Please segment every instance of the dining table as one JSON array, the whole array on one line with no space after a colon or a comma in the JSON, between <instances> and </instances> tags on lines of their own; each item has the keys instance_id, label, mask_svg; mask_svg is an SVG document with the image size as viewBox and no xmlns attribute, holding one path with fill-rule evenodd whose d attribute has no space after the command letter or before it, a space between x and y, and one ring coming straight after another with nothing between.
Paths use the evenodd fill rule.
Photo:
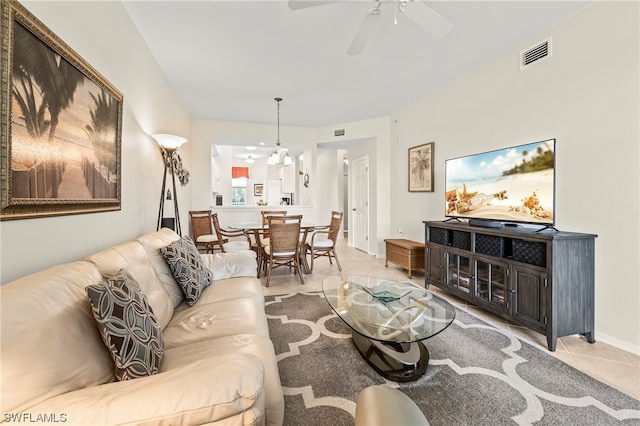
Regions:
<instances>
[{"instance_id":1,"label":"dining table","mask_svg":"<svg viewBox=\"0 0 640 426\"><path fill-rule=\"evenodd\" d=\"M307 259L307 252L306 243L308 235L317 229L325 229L329 227L329 224L321 225L315 223L301 222L301 228L302 238L299 252L299 256L301 268L304 274L310 274L311 270L310 265ZM269 228L268 224L264 224L261 222L258 221L254 222L241 222L230 224L229 228L242 231L253 234L255 240L261 249L263 249L261 235Z\"/></svg>"}]
</instances>

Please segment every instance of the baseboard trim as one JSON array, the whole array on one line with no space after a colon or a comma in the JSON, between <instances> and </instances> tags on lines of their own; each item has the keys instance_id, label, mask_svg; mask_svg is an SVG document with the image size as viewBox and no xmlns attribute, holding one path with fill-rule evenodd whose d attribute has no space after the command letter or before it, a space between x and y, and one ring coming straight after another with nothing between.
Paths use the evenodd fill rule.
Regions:
<instances>
[{"instance_id":1,"label":"baseboard trim","mask_svg":"<svg viewBox=\"0 0 640 426\"><path fill-rule=\"evenodd\" d=\"M596 341L600 341L608 344L617 348L633 354L640 357L640 346L627 342L621 340L617 338L598 331L596 330L595 334L596 338Z\"/></svg>"}]
</instances>

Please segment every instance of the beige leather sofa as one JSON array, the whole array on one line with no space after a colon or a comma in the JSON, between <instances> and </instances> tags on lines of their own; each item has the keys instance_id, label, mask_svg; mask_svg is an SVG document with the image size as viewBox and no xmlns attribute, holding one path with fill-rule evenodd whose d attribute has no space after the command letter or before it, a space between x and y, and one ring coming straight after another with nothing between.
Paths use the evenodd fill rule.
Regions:
<instances>
[{"instance_id":1,"label":"beige leather sofa","mask_svg":"<svg viewBox=\"0 0 640 426\"><path fill-rule=\"evenodd\" d=\"M284 400L273 346L269 337L261 285L256 278L256 258L252 251L201 256L213 273L214 280L194 306L189 306L158 249L180 238L172 230L162 229L126 243L101 251L82 260L56 266L1 286L1 378L1 422L54 423L85 425L119 425L128 424L181 425L213 424L230 425L282 425L284 413ZM126 381L114 381L114 363L98 332L85 287L99 282L123 269L139 284L159 322L164 340L164 353L158 374Z\"/></svg>"}]
</instances>

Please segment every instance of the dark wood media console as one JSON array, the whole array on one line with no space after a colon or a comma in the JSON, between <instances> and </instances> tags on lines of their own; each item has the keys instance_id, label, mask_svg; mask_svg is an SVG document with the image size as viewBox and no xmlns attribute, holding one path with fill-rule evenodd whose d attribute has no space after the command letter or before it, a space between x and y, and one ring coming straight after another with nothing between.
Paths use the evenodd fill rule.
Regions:
<instances>
[{"instance_id":1,"label":"dark wood media console","mask_svg":"<svg viewBox=\"0 0 640 426\"><path fill-rule=\"evenodd\" d=\"M518 324L546 335L548 350L555 351L558 337L580 333L591 343L595 342L594 327L594 256L596 235L548 230L540 231L524 227L510 228L489 228L473 226L462 222L447 222L425 221L425 286L432 284L447 292Z\"/></svg>"}]
</instances>

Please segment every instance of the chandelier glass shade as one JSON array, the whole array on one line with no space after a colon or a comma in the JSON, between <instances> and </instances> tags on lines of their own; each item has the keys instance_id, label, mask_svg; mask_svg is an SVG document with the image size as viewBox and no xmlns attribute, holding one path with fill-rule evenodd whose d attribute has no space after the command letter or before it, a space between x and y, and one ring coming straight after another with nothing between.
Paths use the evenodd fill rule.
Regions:
<instances>
[{"instance_id":1,"label":"chandelier glass shade","mask_svg":"<svg viewBox=\"0 0 640 426\"><path fill-rule=\"evenodd\" d=\"M278 142L275 150L270 153L267 162L268 165L275 165L280 163L280 158L281 152L280 147L280 143Z\"/></svg>"},{"instance_id":2,"label":"chandelier glass shade","mask_svg":"<svg viewBox=\"0 0 640 426\"><path fill-rule=\"evenodd\" d=\"M286 166L293 164L293 161L291 157L288 152L285 151L282 156L283 164Z\"/></svg>"}]
</instances>

